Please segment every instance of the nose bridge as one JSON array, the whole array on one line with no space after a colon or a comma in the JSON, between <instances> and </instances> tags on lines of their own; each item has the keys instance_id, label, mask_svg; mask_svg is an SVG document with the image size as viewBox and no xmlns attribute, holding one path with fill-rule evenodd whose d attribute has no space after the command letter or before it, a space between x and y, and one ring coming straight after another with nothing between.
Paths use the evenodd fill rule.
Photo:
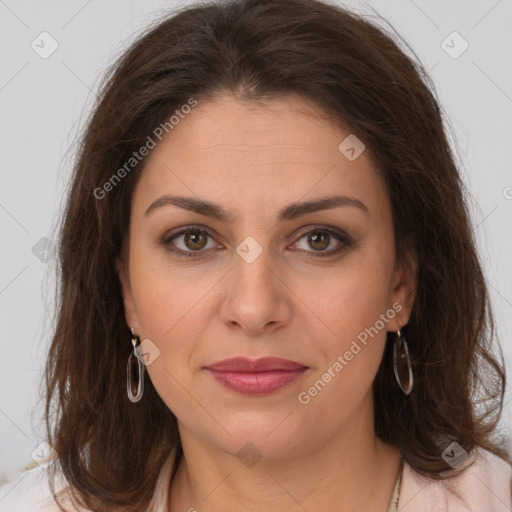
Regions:
<instances>
[{"instance_id":1,"label":"nose bridge","mask_svg":"<svg viewBox=\"0 0 512 512\"><path fill-rule=\"evenodd\" d=\"M273 279L275 271L270 270L273 265L271 252L269 246L269 237L262 233L258 235L246 237L236 248L237 257L234 259L235 286L240 288L242 292L247 291L250 293L259 293L268 294L268 288L274 286Z\"/></svg>"},{"instance_id":2,"label":"nose bridge","mask_svg":"<svg viewBox=\"0 0 512 512\"><path fill-rule=\"evenodd\" d=\"M268 325L276 326L285 322L288 314L287 300L285 288L276 274L276 265L272 258L272 253L268 247L269 236L257 236L245 238L236 248L236 254L229 284L229 291L223 309L224 320L232 323L236 322L248 331L256 332ZM255 239L260 238L261 243Z\"/></svg>"}]
</instances>

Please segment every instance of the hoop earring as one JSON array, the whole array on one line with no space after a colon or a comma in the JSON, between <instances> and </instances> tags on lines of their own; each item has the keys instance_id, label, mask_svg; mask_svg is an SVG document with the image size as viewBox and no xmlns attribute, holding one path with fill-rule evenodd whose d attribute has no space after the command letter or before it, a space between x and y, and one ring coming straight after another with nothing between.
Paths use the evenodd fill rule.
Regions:
<instances>
[{"instance_id":1,"label":"hoop earring","mask_svg":"<svg viewBox=\"0 0 512 512\"><path fill-rule=\"evenodd\" d=\"M407 342L398 329L397 334L393 347L393 367L396 380L399 386L405 395L409 395L411 393L413 386L413 376L411 362Z\"/></svg>"},{"instance_id":2,"label":"hoop earring","mask_svg":"<svg viewBox=\"0 0 512 512\"><path fill-rule=\"evenodd\" d=\"M142 361L137 356L136 349L138 338L134 333L131 327L132 336L131 341L133 345L133 350L128 359L127 368L127 394L130 401L134 403L138 402L142 398L144 390L144 375L145 367ZM132 371L132 359L134 355L137 359L138 373L137 388L137 392L135 395L133 394Z\"/></svg>"}]
</instances>

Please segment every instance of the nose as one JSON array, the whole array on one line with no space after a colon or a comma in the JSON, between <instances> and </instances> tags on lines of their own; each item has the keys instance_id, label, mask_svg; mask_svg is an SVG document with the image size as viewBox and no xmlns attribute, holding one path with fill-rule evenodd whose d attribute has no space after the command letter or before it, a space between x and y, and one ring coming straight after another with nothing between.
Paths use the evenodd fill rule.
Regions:
<instances>
[{"instance_id":1,"label":"nose","mask_svg":"<svg viewBox=\"0 0 512 512\"><path fill-rule=\"evenodd\" d=\"M234 260L234 267L226 277L224 298L221 309L221 316L224 323L231 329L238 328L251 335L266 334L276 331L289 323L292 311L291 304L291 298L293 294L285 282L283 273L272 259L268 250L263 250L257 258L250 262L237 254Z\"/></svg>"}]
</instances>

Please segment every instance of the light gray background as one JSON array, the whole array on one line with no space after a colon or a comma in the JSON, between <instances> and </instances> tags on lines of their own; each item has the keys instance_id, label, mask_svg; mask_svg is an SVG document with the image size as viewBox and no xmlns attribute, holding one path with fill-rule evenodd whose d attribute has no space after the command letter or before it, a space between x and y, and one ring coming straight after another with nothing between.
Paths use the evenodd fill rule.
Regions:
<instances>
[{"instance_id":1,"label":"light gray background","mask_svg":"<svg viewBox=\"0 0 512 512\"><path fill-rule=\"evenodd\" d=\"M0 483L17 469L32 462L31 453L43 439L42 410L39 394L45 355L53 325L54 284L53 259L45 264L33 254L32 248L43 236L55 241L55 229L74 156L73 143L95 97L96 86L106 67L154 17L178 5L173 1L30 1L0 0L0 241L0 340ZM486 1L377 0L372 2L344 2L352 9L372 14L371 6L389 21L413 48L434 80L441 101L454 132L464 176L475 200L473 221L495 309L499 336L504 350L508 370L512 376L512 272L510 267L512 250L512 59L512 0ZM42 31L48 31L60 46L49 58L43 60L30 46ZM456 60L446 53L440 43L456 30L470 45ZM512 396L509 383L502 426L509 434L512 417ZM461 48L462 41L455 38L447 41L453 52Z\"/></svg>"}]
</instances>

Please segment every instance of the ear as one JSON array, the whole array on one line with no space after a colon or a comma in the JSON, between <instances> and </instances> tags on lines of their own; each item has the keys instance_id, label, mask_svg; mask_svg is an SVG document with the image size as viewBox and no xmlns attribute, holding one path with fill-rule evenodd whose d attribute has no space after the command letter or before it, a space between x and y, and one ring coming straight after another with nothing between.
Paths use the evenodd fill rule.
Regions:
<instances>
[{"instance_id":1,"label":"ear","mask_svg":"<svg viewBox=\"0 0 512 512\"><path fill-rule=\"evenodd\" d=\"M417 257L414 251L410 247L406 251L405 261L396 265L393 274L391 287L390 300L388 307L395 310L397 313L394 318L388 322L388 331L396 331L403 328L409 321L414 302L416 296L417 284Z\"/></svg>"},{"instance_id":2,"label":"ear","mask_svg":"<svg viewBox=\"0 0 512 512\"><path fill-rule=\"evenodd\" d=\"M120 283L126 321L129 328L133 328L135 334L140 333L135 304L133 298L130 282L126 266L120 258L117 258L115 263L118 276Z\"/></svg>"}]
</instances>

